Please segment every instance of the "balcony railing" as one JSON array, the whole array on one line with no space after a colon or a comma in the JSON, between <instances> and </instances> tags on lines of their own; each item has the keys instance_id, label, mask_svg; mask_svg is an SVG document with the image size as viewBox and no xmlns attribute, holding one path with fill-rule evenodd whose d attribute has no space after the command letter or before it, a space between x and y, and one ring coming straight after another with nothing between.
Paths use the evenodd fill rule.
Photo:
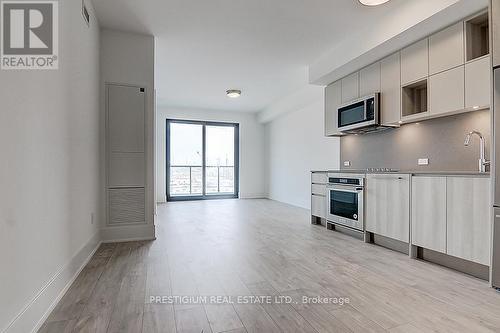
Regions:
<instances>
[{"instance_id":1,"label":"balcony railing","mask_svg":"<svg viewBox=\"0 0 500 333\"><path fill-rule=\"evenodd\" d=\"M196 165L181 165L179 166L170 166L170 195L175 196L186 196L203 195L203 170L202 166ZM205 191L207 195L228 194L233 194L235 189L234 166L206 166Z\"/></svg>"}]
</instances>

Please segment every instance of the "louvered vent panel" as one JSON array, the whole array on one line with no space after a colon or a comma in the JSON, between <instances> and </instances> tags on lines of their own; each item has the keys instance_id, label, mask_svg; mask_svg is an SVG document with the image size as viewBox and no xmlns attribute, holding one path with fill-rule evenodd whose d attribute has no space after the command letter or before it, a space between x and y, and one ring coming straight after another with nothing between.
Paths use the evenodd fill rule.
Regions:
<instances>
[{"instance_id":1,"label":"louvered vent panel","mask_svg":"<svg viewBox=\"0 0 500 333\"><path fill-rule=\"evenodd\" d=\"M109 225L126 224L141 224L145 223L145 192L144 188L125 188L123 189L109 189L108 193L109 199Z\"/></svg>"}]
</instances>

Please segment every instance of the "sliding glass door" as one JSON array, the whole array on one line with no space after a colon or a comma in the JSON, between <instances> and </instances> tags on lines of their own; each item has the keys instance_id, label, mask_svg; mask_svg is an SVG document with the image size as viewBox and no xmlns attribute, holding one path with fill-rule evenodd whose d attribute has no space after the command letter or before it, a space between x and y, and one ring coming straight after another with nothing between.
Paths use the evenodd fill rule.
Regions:
<instances>
[{"instance_id":1,"label":"sliding glass door","mask_svg":"<svg viewBox=\"0 0 500 333\"><path fill-rule=\"evenodd\" d=\"M219 198L238 198L238 164L239 158L238 153L239 129L238 124L176 120L167 120L167 201L189 200Z\"/></svg>"}]
</instances>

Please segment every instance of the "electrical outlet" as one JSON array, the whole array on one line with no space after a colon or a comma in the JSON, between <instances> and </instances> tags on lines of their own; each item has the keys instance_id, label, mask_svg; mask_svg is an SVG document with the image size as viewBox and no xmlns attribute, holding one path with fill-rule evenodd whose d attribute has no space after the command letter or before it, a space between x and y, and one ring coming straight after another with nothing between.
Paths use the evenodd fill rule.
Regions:
<instances>
[{"instance_id":1,"label":"electrical outlet","mask_svg":"<svg viewBox=\"0 0 500 333\"><path fill-rule=\"evenodd\" d=\"M351 166L351 162L349 161L344 161L343 163L344 167L350 167Z\"/></svg>"},{"instance_id":2,"label":"electrical outlet","mask_svg":"<svg viewBox=\"0 0 500 333\"><path fill-rule=\"evenodd\" d=\"M424 166L429 165L429 159L427 158L422 158L418 159L418 165L420 166Z\"/></svg>"}]
</instances>

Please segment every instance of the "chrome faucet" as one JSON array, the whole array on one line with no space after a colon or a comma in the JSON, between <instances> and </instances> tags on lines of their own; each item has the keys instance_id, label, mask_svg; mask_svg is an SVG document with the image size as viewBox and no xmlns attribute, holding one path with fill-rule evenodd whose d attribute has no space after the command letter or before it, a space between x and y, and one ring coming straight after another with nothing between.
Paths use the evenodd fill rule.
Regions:
<instances>
[{"instance_id":1,"label":"chrome faucet","mask_svg":"<svg viewBox=\"0 0 500 333\"><path fill-rule=\"evenodd\" d=\"M482 173L486 172L486 166L490 165L491 162L486 160L485 157L485 140L483 136L480 132L476 131L472 131L467 134L467 135L465 139L464 146L469 146L471 139L474 134L478 136L480 140L480 157L478 163L479 168L479 172L483 172Z\"/></svg>"}]
</instances>

